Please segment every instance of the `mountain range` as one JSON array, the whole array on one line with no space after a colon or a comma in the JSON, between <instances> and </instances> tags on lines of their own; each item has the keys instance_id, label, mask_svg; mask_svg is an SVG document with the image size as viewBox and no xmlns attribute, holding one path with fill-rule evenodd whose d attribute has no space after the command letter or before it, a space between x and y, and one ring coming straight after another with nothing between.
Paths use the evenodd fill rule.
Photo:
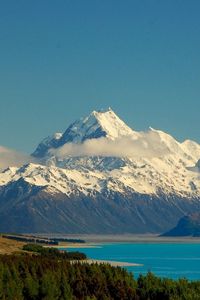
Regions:
<instances>
[{"instance_id":1,"label":"mountain range","mask_svg":"<svg viewBox=\"0 0 200 300\"><path fill-rule=\"evenodd\" d=\"M104 111L93 111L89 116L79 119L69 126L64 133L56 133L42 141L31 155L31 162L3 169L0 173L0 231L13 232L49 232L72 233L160 233L166 231L175 226L180 217L200 209L200 145L194 141L188 140L181 143L165 132L151 128L146 131L135 131L125 124L112 110L108 109Z\"/></svg>"},{"instance_id":2,"label":"mountain range","mask_svg":"<svg viewBox=\"0 0 200 300\"><path fill-rule=\"evenodd\" d=\"M188 215L181 217L176 226L167 232L161 235L164 236L179 236L196 237L200 237L200 212L198 211L199 212L192 213Z\"/></svg>"}]
</instances>

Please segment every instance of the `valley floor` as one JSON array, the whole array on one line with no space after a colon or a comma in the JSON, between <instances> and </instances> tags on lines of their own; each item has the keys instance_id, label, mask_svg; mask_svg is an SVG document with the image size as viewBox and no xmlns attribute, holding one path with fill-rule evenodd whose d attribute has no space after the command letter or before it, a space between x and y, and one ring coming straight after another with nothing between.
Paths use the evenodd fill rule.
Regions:
<instances>
[{"instance_id":1,"label":"valley floor","mask_svg":"<svg viewBox=\"0 0 200 300\"><path fill-rule=\"evenodd\" d=\"M68 235L55 234L51 233L53 234L41 234L43 236L50 237L58 237L74 239L81 239L86 241L87 242L83 244L73 243L67 244L68 247L73 248L88 248L99 247L101 243L118 243L116 242L123 243L177 243L200 243L200 237L161 237L157 235L149 234L143 234L139 235L133 234L108 234L104 235L100 234L66 234ZM38 235L36 236L40 236L40 234L36 234ZM64 248L66 244L62 246Z\"/></svg>"}]
</instances>

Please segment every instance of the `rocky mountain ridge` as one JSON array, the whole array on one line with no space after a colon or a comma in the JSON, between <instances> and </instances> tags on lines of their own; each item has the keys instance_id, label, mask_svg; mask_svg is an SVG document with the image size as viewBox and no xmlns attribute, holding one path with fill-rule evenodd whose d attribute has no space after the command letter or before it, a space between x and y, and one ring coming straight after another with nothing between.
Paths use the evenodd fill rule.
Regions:
<instances>
[{"instance_id":1,"label":"rocky mountain ridge","mask_svg":"<svg viewBox=\"0 0 200 300\"><path fill-rule=\"evenodd\" d=\"M200 237L200 212L198 211L199 212L192 213L185 216L181 217L176 226L167 232L162 235L163 236L185 236L196 237Z\"/></svg>"}]
</instances>

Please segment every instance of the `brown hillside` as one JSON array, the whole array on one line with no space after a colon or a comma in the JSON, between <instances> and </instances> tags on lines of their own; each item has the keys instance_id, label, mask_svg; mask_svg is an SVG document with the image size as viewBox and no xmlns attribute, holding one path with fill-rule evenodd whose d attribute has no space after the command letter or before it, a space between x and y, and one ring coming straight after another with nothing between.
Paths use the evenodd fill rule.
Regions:
<instances>
[{"instance_id":1,"label":"brown hillside","mask_svg":"<svg viewBox=\"0 0 200 300\"><path fill-rule=\"evenodd\" d=\"M9 239L1 237L0 238L0 254L11 254L17 252L22 251L23 244L24 245L27 243L22 242Z\"/></svg>"}]
</instances>

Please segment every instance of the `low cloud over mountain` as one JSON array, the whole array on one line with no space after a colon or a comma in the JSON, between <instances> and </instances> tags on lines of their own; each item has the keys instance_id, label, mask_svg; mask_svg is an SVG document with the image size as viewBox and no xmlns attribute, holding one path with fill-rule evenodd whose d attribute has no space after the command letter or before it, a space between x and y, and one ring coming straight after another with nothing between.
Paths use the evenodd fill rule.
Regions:
<instances>
[{"instance_id":1,"label":"low cloud over mountain","mask_svg":"<svg viewBox=\"0 0 200 300\"><path fill-rule=\"evenodd\" d=\"M8 167L9 165L10 167L14 166L18 167L26 163L33 162L34 159L30 156L26 154L10 149L3 146L0 146L0 169L4 169Z\"/></svg>"},{"instance_id":2,"label":"low cloud over mountain","mask_svg":"<svg viewBox=\"0 0 200 300\"><path fill-rule=\"evenodd\" d=\"M71 157L82 156L104 156L127 157L158 157L165 154L169 153L169 149L167 148L165 144L160 141L160 137L157 133L153 131L148 131L150 132L140 133L140 136L136 139L129 137L120 137L114 140L111 140L104 137L97 139L86 140L85 142L81 143L68 143L61 147L57 149L51 149L50 153L55 155L58 158L63 158L67 156L73 156Z\"/></svg>"}]
</instances>

